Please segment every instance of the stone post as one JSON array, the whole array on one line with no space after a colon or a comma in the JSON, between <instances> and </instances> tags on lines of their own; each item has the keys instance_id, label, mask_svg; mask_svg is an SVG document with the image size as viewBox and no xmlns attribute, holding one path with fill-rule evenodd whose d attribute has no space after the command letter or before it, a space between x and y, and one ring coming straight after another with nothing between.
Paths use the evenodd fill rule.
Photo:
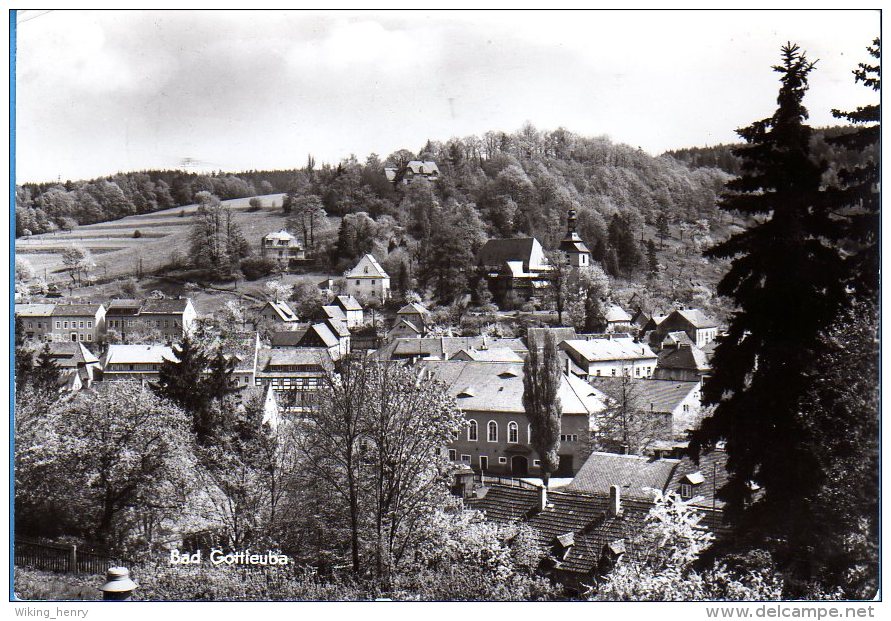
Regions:
<instances>
[{"instance_id":1,"label":"stone post","mask_svg":"<svg viewBox=\"0 0 891 621\"><path fill-rule=\"evenodd\" d=\"M107 570L106 581L99 589L103 594L103 601L127 601L131 600L132 592L139 586L130 579L129 570L123 567L112 567Z\"/></svg>"}]
</instances>

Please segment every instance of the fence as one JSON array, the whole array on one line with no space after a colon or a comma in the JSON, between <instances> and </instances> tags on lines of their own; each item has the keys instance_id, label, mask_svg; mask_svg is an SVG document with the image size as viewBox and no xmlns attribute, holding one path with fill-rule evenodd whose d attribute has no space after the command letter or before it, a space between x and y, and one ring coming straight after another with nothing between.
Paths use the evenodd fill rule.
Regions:
<instances>
[{"instance_id":1,"label":"fence","mask_svg":"<svg viewBox=\"0 0 891 621\"><path fill-rule=\"evenodd\" d=\"M41 543L37 541L23 538L16 538L14 542L14 565L19 566L25 566L47 571L75 573L104 574L110 566L130 564L128 560L114 557L99 553L80 549L75 545Z\"/></svg>"},{"instance_id":2,"label":"fence","mask_svg":"<svg viewBox=\"0 0 891 621\"><path fill-rule=\"evenodd\" d=\"M529 489L539 489L539 486L519 478L506 477L500 476L476 473L474 476L474 481L482 485L493 484L491 483L507 486Z\"/></svg>"}]
</instances>

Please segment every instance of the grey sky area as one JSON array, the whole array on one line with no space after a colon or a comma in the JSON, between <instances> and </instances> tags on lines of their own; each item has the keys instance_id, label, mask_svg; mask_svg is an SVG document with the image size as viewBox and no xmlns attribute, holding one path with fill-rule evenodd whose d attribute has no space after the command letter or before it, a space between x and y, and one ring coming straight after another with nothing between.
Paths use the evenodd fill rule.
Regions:
<instances>
[{"instance_id":1,"label":"grey sky area","mask_svg":"<svg viewBox=\"0 0 891 621\"><path fill-rule=\"evenodd\" d=\"M372 151L384 156L399 148L419 149L427 139L440 140L493 130L515 131L527 120L540 129L563 127L584 135L605 135L657 155L666 149L736 141L734 129L773 113L778 84L770 65L778 63L780 46L787 41L797 42L818 63L806 101L814 125L832 124L831 108L849 109L870 101L870 91L852 81L851 69L868 58L865 48L879 33L879 15L876 11L485 13L386 13L66 11L28 11L18 16L17 39L16 161L18 182L85 178L128 170L178 166L183 158L193 158L209 169L238 170L303 166L309 152L320 162L335 162L353 153L362 160Z\"/></svg>"}]
</instances>

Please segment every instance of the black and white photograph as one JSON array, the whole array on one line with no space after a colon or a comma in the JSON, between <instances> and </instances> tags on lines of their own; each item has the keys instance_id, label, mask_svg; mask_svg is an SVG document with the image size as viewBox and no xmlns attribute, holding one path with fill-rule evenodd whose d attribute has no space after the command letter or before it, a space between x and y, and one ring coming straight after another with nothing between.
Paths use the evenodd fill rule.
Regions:
<instances>
[{"instance_id":1,"label":"black and white photograph","mask_svg":"<svg viewBox=\"0 0 891 621\"><path fill-rule=\"evenodd\" d=\"M406 602L575 602L570 615L632 614L639 602L687 602L688 608L647 609L659 617L874 617L881 601L880 195L881 10L264 10L42 9L10 8L9 610L17 616L135 618L100 601L123 601L135 613L191 619L208 602L364 602L371 615ZM168 610L144 602L185 602Z\"/></svg>"}]
</instances>

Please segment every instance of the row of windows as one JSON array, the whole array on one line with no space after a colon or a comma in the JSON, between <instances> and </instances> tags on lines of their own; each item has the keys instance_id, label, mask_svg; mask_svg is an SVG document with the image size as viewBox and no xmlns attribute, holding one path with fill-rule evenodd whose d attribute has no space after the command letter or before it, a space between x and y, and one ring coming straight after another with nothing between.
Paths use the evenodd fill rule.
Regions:
<instances>
[{"instance_id":1,"label":"row of windows","mask_svg":"<svg viewBox=\"0 0 891 621\"><path fill-rule=\"evenodd\" d=\"M35 326L39 329L43 329L44 327L43 322L38 321ZM27 328L29 329L33 329L34 327L34 322L29 321L28 323L27 321ZM46 328L49 328L50 326L49 322L47 322Z\"/></svg>"},{"instance_id":2,"label":"row of windows","mask_svg":"<svg viewBox=\"0 0 891 621\"><path fill-rule=\"evenodd\" d=\"M487 424L487 442L498 442L499 430L497 421L489 421ZM508 443L518 443L519 428L516 422L511 421L508 425L508 435L507 439ZM478 441L479 435L478 424L476 420L471 419L468 426L467 437L468 441ZM527 427L527 443L531 441L531 425Z\"/></svg>"},{"instance_id":3,"label":"row of windows","mask_svg":"<svg viewBox=\"0 0 891 621\"><path fill-rule=\"evenodd\" d=\"M560 441L563 442L577 442L578 440L578 435L576 434L561 434L560 437Z\"/></svg>"},{"instance_id":4,"label":"row of windows","mask_svg":"<svg viewBox=\"0 0 891 621\"><path fill-rule=\"evenodd\" d=\"M78 328L78 321L58 321L58 319L55 323L55 329L65 329L69 328L69 323L71 324L71 328ZM91 321L86 321L86 328L92 328L94 323L90 320ZM85 321L79 321L79 328L85 328Z\"/></svg>"},{"instance_id":5,"label":"row of windows","mask_svg":"<svg viewBox=\"0 0 891 621\"><path fill-rule=\"evenodd\" d=\"M111 328L124 327L124 320L109 320L108 323ZM158 328L162 328L162 323L159 319L154 321L144 321L148 325ZM130 319L126 321L126 327L132 327L136 324L136 320ZM163 320L163 328L170 328L171 320ZM172 320L173 327L179 327L179 322L175 320Z\"/></svg>"},{"instance_id":6,"label":"row of windows","mask_svg":"<svg viewBox=\"0 0 891 621\"><path fill-rule=\"evenodd\" d=\"M488 469L489 459L487 455L480 455L478 458L478 464L481 470L485 470ZM454 462L458 460L457 450L453 449L448 449L448 456L449 460ZM461 462L463 463L472 464L472 456L467 454L461 454ZM498 463L504 465L508 463L508 458L503 456L498 458ZM533 460L533 465L537 467L540 466L540 460L538 459Z\"/></svg>"},{"instance_id":7,"label":"row of windows","mask_svg":"<svg viewBox=\"0 0 891 621\"><path fill-rule=\"evenodd\" d=\"M645 370L644 376L650 376L652 372L652 366L643 367L635 366L635 375L640 378L641 374L641 369L644 368ZM630 370L627 367L623 369L623 373L626 377L630 374ZM616 368L611 368L611 376L615 377L617 373L616 372ZM601 376L601 369L596 369L595 374L597 377Z\"/></svg>"},{"instance_id":8,"label":"row of windows","mask_svg":"<svg viewBox=\"0 0 891 621\"><path fill-rule=\"evenodd\" d=\"M92 340L92 334L87 332L85 340L83 333L77 334L79 333L71 333L71 341L74 342L79 341L77 340L84 341L84 340L91 342Z\"/></svg>"}]
</instances>

